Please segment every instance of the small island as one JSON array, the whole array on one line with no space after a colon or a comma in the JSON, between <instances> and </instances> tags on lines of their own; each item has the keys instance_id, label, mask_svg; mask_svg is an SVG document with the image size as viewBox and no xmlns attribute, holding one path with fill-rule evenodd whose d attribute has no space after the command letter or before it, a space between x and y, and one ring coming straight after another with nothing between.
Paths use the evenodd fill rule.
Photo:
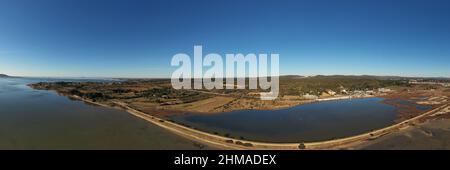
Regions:
<instances>
[{"instance_id":1,"label":"small island","mask_svg":"<svg viewBox=\"0 0 450 170\"><path fill-rule=\"evenodd\" d=\"M0 74L0 78L6 78L11 77L5 74Z\"/></svg>"},{"instance_id":2,"label":"small island","mask_svg":"<svg viewBox=\"0 0 450 170\"><path fill-rule=\"evenodd\" d=\"M0 74L0 78L22 78L18 76L12 76L5 74Z\"/></svg>"}]
</instances>

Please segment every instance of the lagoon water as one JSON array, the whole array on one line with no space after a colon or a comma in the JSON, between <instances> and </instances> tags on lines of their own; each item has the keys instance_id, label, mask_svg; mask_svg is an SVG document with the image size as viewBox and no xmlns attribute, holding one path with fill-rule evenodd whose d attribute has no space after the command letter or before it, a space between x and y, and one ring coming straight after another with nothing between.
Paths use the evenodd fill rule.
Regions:
<instances>
[{"instance_id":1,"label":"lagoon water","mask_svg":"<svg viewBox=\"0 0 450 170\"><path fill-rule=\"evenodd\" d=\"M242 138L259 141L274 142L308 142L326 140L350 136L385 127L394 123L397 113L395 107L382 103L382 98L367 98L363 99L339 100L307 104L280 110L246 110L210 115L188 114L184 115L172 116L173 120L199 129L223 135L231 136L238 139Z\"/></svg>"},{"instance_id":2,"label":"lagoon water","mask_svg":"<svg viewBox=\"0 0 450 170\"><path fill-rule=\"evenodd\" d=\"M199 149L199 145L195 145L192 141L183 138L123 111L95 106L87 105L80 101L72 101L51 91L35 90L25 86L30 83L44 81L61 81L61 79L7 78L0 78L0 149ZM69 80L72 81L89 81L87 80ZM109 80L98 80L101 81L111 81Z\"/></svg>"}]
</instances>

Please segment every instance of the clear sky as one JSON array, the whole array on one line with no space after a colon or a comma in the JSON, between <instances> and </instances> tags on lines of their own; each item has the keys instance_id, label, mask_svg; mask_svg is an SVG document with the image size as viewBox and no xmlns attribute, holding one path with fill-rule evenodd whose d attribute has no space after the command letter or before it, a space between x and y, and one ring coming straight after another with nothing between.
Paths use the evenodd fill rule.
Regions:
<instances>
[{"instance_id":1,"label":"clear sky","mask_svg":"<svg viewBox=\"0 0 450 170\"><path fill-rule=\"evenodd\" d=\"M240 0L163 0L159 1L145 0L0 0L0 73L23 76L128 77L168 77L175 68L169 66L173 55L180 52L192 54L194 45L203 45L204 53L214 52L223 55L227 53L280 53L280 74L316 75L321 74L356 74L414 76L441 76L450 77L450 1L446 0L322 0L307 1L295 0L290 1Z\"/></svg>"}]
</instances>

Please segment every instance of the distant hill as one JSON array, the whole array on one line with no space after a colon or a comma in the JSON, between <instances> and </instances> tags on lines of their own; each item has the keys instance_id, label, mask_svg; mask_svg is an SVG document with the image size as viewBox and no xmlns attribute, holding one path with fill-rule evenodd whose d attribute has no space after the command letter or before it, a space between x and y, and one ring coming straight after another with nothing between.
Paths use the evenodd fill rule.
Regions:
<instances>
[{"instance_id":1,"label":"distant hill","mask_svg":"<svg viewBox=\"0 0 450 170\"><path fill-rule=\"evenodd\" d=\"M0 77L11 77L5 74L0 74Z\"/></svg>"},{"instance_id":2,"label":"distant hill","mask_svg":"<svg viewBox=\"0 0 450 170\"><path fill-rule=\"evenodd\" d=\"M0 78L19 78L21 77L7 75L5 74L0 74Z\"/></svg>"},{"instance_id":3,"label":"distant hill","mask_svg":"<svg viewBox=\"0 0 450 170\"><path fill-rule=\"evenodd\" d=\"M386 76L366 75L316 75L314 76L309 76L309 78L319 78L336 79L340 78L345 79L367 79L386 80L409 80L413 79L432 80L446 80L450 81L450 77L412 77L392 76ZM294 75L288 75L284 76L280 76L280 78L292 78L297 76ZM302 77L304 78L306 77L300 76L297 77Z\"/></svg>"}]
</instances>

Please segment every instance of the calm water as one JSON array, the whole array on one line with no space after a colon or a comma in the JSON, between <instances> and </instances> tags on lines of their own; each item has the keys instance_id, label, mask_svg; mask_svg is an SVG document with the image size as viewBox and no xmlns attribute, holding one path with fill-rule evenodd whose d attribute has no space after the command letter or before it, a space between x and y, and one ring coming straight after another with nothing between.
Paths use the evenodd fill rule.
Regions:
<instances>
[{"instance_id":1,"label":"calm water","mask_svg":"<svg viewBox=\"0 0 450 170\"><path fill-rule=\"evenodd\" d=\"M396 117L396 112L394 107L383 103L381 98L367 98L365 99L341 100L308 104L280 110L263 111L251 110L238 111L220 114L210 115L200 115L190 114L172 117L173 120L183 123L196 128L223 135L228 134L236 138L242 138L261 141L284 142L305 142L325 140L354 135L380 128L393 124Z\"/></svg>"},{"instance_id":2,"label":"calm water","mask_svg":"<svg viewBox=\"0 0 450 170\"><path fill-rule=\"evenodd\" d=\"M123 111L87 105L79 101L72 101L67 98L62 96L58 96L55 92L47 91L33 90L25 85L29 83L43 81L57 81L50 79L32 79L0 78L0 149L199 149L199 147L190 141L175 135L150 123L135 117Z\"/></svg>"}]
</instances>

